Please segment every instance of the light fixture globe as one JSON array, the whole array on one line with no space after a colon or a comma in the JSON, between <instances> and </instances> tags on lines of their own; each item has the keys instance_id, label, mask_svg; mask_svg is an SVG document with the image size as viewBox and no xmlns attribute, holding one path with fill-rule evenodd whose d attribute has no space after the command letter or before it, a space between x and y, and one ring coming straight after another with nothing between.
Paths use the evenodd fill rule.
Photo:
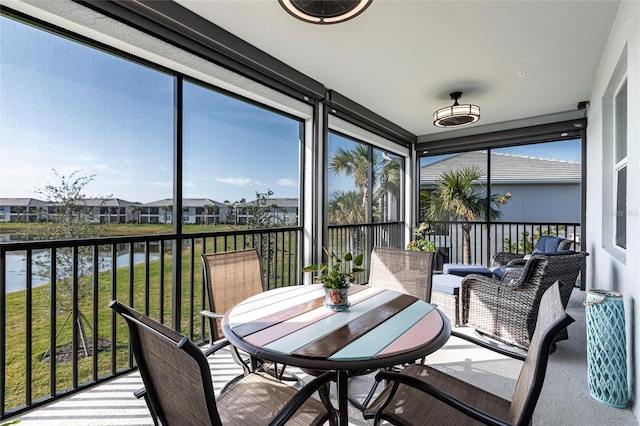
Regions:
<instances>
[{"instance_id":1,"label":"light fixture globe","mask_svg":"<svg viewBox=\"0 0 640 426\"><path fill-rule=\"evenodd\" d=\"M465 125L477 122L480 118L480 109L477 105L467 104L459 105L458 100L462 95L462 92L454 92L449 95L454 101L453 105L448 107L442 108L436 111L433 115L433 124L438 127L453 127Z\"/></svg>"},{"instance_id":2,"label":"light fixture globe","mask_svg":"<svg viewBox=\"0 0 640 426\"><path fill-rule=\"evenodd\" d=\"M280 5L290 14L295 17L306 22L317 24L333 24L343 22L353 18L360 14L370 5L373 0L279 0Z\"/></svg>"}]
</instances>

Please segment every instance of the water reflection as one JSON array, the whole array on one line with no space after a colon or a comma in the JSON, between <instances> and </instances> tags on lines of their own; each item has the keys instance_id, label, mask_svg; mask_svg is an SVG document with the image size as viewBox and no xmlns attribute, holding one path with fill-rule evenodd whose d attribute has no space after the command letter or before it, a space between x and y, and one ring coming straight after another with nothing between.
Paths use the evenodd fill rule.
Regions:
<instances>
[{"instance_id":1,"label":"water reflection","mask_svg":"<svg viewBox=\"0 0 640 426\"><path fill-rule=\"evenodd\" d=\"M25 290L27 281L26 272L26 252L8 252L6 255L6 293ZM38 273L38 266L34 264L32 274L32 286L34 287L49 283L49 279L41 277ZM109 255L99 256L100 272L112 269L112 257ZM116 268L128 266L130 257L128 251L121 254L116 257ZM145 252L135 252L133 256L133 265L145 262ZM150 254L148 259L153 260L159 259L159 254ZM34 259L39 255L34 254Z\"/></svg>"}]
</instances>

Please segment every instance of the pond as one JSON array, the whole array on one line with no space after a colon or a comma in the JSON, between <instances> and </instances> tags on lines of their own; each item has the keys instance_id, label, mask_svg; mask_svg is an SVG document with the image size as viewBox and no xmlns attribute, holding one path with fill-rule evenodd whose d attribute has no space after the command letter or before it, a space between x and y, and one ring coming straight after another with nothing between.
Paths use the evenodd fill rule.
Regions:
<instances>
[{"instance_id":1,"label":"pond","mask_svg":"<svg viewBox=\"0 0 640 426\"><path fill-rule=\"evenodd\" d=\"M24 252L10 252L6 254L6 293L9 293L26 289L26 256ZM32 282L33 287L49 283L49 279L41 278L37 273L37 265L33 266ZM116 268L129 266L129 254L126 252L116 257ZM111 270L111 256L99 257L100 271ZM145 254L140 252L135 252L133 261L134 265L145 262ZM160 256L153 254L149 255L150 260L156 260Z\"/></svg>"}]
</instances>

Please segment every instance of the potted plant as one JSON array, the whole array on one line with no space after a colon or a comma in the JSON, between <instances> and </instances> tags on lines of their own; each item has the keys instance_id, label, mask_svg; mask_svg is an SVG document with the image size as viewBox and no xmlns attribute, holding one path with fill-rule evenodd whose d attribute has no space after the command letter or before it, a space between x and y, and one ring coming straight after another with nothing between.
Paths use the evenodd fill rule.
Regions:
<instances>
[{"instance_id":1,"label":"potted plant","mask_svg":"<svg viewBox=\"0 0 640 426\"><path fill-rule=\"evenodd\" d=\"M318 274L315 278L315 282L322 283L325 290L325 306L334 310L342 310L346 309L351 305L348 301L348 291L349 287L355 280L358 274L365 270L360 267L363 262L363 254L359 254L354 258L350 252L346 253L342 258L324 248L323 248L328 258L328 263L314 264L307 266L302 269L303 272L317 272Z\"/></svg>"},{"instance_id":2,"label":"potted plant","mask_svg":"<svg viewBox=\"0 0 640 426\"><path fill-rule=\"evenodd\" d=\"M429 226L428 222L421 222L418 226L414 226L413 230L415 238L407 244L406 249L410 250L430 252L438 252L434 242L427 238L427 235L431 234L430 226Z\"/></svg>"}]
</instances>

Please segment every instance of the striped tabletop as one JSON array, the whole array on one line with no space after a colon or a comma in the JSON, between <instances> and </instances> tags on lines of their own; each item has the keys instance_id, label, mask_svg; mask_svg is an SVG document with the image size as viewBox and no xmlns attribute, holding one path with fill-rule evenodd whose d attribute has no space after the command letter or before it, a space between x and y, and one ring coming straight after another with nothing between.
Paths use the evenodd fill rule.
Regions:
<instances>
[{"instance_id":1,"label":"striped tabletop","mask_svg":"<svg viewBox=\"0 0 640 426\"><path fill-rule=\"evenodd\" d=\"M333 369L352 368L356 366L378 367L387 363L408 362L412 359L398 359L398 357L421 357L441 347L449 337L450 326L445 318L431 305L414 297L394 291L368 286L353 285L349 291L350 308L344 311L334 311L324 307L324 291L321 284L282 288L265 292L246 300L229 311L223 319L223 333L233 344L250 353L262 358L308 368Z\"/></svg>"}]
</instances>

